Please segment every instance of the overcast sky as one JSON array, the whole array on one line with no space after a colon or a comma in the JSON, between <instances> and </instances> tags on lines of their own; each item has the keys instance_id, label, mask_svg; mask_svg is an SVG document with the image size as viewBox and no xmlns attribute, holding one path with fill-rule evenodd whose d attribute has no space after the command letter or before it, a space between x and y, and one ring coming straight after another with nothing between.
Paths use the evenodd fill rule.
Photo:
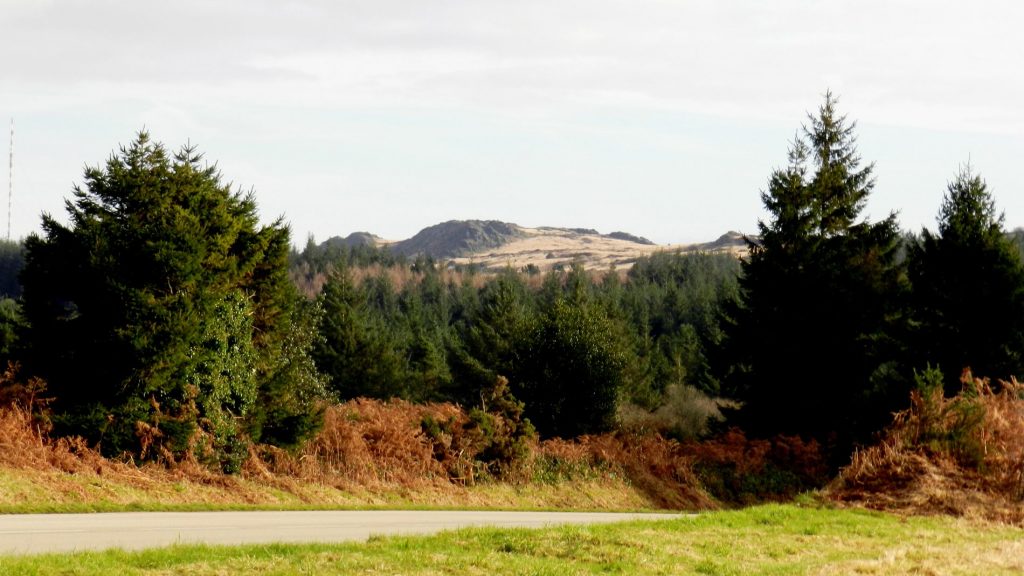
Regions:
<instances>
[{"instance_id":1,"label":"overcast sky","mask_svg":"<svg viewBox=\"0 0 1024 576\"><path fill-rule=\"evenodd\" d=\"M866 215L875 220L896 209L905 228L932 227L946 184L968 159L987 181L1010 228L1024 224L1024 35L1022 2L622 0L294 0L0 0L0 119L15 119L14 237L37 231L42 211L63 217L63 202L87 165L98 165L143 127L172 150L189 141L217 163L226 179L255 192L265 222L284 214L300 246L311 233L319 240L363 229L396 240L447 219L499 219L529 226L552 225L628 231L662 243L710 240L730 229L753 233L763 213L759 197L772 169L784 164L789 141L829 88L840 97L840 110L858 122L859 149L864 160L876 162L877 185Z\"/></svg>"}]
</instances>

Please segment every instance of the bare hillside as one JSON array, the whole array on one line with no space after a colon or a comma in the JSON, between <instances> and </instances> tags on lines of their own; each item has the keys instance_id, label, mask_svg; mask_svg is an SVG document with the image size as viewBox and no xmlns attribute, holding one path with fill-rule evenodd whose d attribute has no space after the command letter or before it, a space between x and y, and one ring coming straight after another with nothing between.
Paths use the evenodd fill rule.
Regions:
<instances>
[{"instance_id":1,"label":"bare hillside","mask_svg":"<svg viewBox=\"0 0 1024 576\"><path fill-rule=\"evenodd\" d=\"M475 263L491 269L509 266L517 269L533 265L543 271L559 266L568 266L575 262L579 262L589 269L606 269L613 265L618 269L630 268L637 258L659 251L706 252L745 254L747 247L742 234L729 232L713 242L693 244L680 244L658 245L644 239L634 240L624 238L624 232L604 235L595 232L555 228L521 228L522 236L513 239L500 246L451 259L454 263L463 264Z\"/></svg>"}]
</instances>

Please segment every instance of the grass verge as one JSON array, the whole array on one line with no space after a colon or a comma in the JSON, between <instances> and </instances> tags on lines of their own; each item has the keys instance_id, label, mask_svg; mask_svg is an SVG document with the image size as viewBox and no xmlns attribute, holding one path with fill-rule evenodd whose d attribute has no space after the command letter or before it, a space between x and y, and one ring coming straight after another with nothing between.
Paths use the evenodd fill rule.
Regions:
<instances>
[{"instance_id":1,"label":"grass verge","mask_svg":"<svg viewBox=\"0 0 1024 576\"><path fill-rule=\"evenodd\" d=\"M526 530L466 529L428 537L373 538L368 543L335 545L281 545L230 547L183 546L132 553L118 551L25 557L0 557L0 574L79 575L118 573L124 575L181 574L446 574L457 575L498 574L853 574L1018 574L1024 571L1024 529L943 517L902 517L863 510L804 508L792 505L767 505L735 511L715 512L673 521Z\"/></svg>"},{"instance_id":2,"label":"grass verge","mask_svg":"<svg viewBox=\"0 0 1024 576\"><path fill-rule=\"evenodd\" d=\"M364 509L487 509L512 510L639 511L655 509L645 495L620 478L602 477L520 485L497 482L482 483L472 486L455 486L445 483L405 489L400 486L365 487L355 486L340 488L311 481L293 480L285 490L257 479L230 476L210 485L194 479L152 473L138 476L146 479L140 486L126 481L123 477L91 473L70 474L53 470L7 469L0 467L0 514L23 513L65 513L143 511Z\"/></svg>"}]
</instances>

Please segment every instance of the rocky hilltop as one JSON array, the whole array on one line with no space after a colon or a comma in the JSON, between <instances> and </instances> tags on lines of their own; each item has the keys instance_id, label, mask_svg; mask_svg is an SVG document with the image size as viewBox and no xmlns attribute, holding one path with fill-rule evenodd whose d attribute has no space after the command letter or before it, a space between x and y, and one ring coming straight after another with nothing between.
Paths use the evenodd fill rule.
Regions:
<instances>
[{"instance_id":1,"label":"rocky hilltop","mask_svg":"<svg viewBox=\"0 0 1024 576\"><path fill-rule=\"evenodd\" d=\"M347 247L370 246L377 246L388 243L384 239L367 232L355 232L344 238L337 236L330 238L322 244L331 247Z\"/></svg>"},{"instance_id":2,"label":"rocky hilltop","mask_svg":"<svg viewBox=\"0 0 1024 576\"><path fill-rule=\"evenodd\" d=\"M468 220L464 221L452 220L423 229L411 238L393 243L391 247L394 252L408 256L413 256L421 254L444 260L470 255L483 251L498 248L524 235L523 229L517 225L493 220Z\"/></svg>"}]
</instances>

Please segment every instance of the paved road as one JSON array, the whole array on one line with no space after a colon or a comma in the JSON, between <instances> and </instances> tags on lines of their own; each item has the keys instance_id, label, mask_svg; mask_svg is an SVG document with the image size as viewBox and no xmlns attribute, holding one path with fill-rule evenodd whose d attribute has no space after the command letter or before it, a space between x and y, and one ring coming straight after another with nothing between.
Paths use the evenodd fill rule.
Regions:
<instances>
[{"instance_id":1,"label":"paved road","mask_svg":"<svg viewBox=\"0 0 1024 576\"><path fill-rule=\"evenodd\" d=\"M549 525L603 523L635 519L663 519L680 517L669 514L557 513L548 512L434 511L300 511L268 512L247 512L118 513L76 514L0 515L0 554L20 554L115 548L136 549L183 543L236 544L280 542L318 542L363 541L372 535L423 534L469 526L540 527Z\"/></svg>"}]
</instances>

